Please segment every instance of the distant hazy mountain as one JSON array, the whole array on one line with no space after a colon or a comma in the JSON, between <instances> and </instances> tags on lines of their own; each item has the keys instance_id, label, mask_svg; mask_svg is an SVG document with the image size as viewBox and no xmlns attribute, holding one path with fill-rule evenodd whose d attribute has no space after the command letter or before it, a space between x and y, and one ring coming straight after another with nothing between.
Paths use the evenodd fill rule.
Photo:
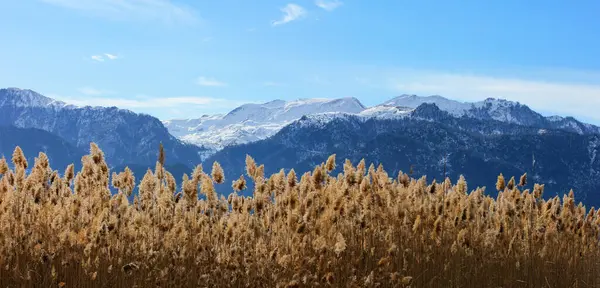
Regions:
<instances>
[{"instance_id":1,"label":"distant hazy mountain","mask_svg":"<svg viewBox=\"0 0 600 288\"><path fill-rule=\"evenodd\" d=\"M114 107L76 107L41 95L33 91L14 88L0 89L0 125L24 128L37 128L51 133L60 137L70 144L85 151L89 150L89 142L96 142L104 152L110 164L115 165L129 163L148 164L152 165L156 161L158 146L162 142L168 155L168 163L183 163L187 165L194 165L200 161L200 153L204 150L193 145L185 144L171 135L159 120L151 116L132 112ZM35 136L23 141L39 141Z\"/></svg>"},{"instance_id":2,"label":"distant hazy mountain","mask_svg":"<svg viewBox=\"0 0 600 288\"><path fill-rule=\"evenodd\" d=\"M169 120L163 122L172 134L184 141L212 148L206 155L231 145L248 143L268 138L292 122L299 119L303 116L311 116L320 115L319 117L329 119L346 115L354 115L365 118L390 119L397 119L411 116L410 112L422 104L434 104L451 115L457 117L467 117L482 120L494 120L502 122L548 129L559 129L580 134L591 134L600 133L599 127L580 122L571 117L564 118L556 116L546 117L517 102L490 98L483 101L472 103L465 103L448 99L440 96L430 96L402 95L378 105L367 108L354 98L345 98L332 100L308 99L287 102L281 100L277 100L262 104L247 104L235 109L226 115L205 115L199 119L179 120Z\"/></svg>"},{"instance_id":3,"label":"distant hazy mountain","mask_svg":"<svg viewBox=\"0 0 600 288\"><path fill-rule=\"evenodd\" d=\"M265 164L266 172L273 173L282 168L288 169L295 168L298 173L309 171L332 154L337 154L338 167L346 157L356 163L364 157L368 162L382 163L393 178L401 170L408 172L413 164L414 176L428 175L429 180L443 180L444 155L448 155L447 174L455 181L461 173L466 176L470 187L487 186L487 192L494 194L496 177L500 173L509 176L519 176L527 171L531 181L547 184L546 196L566 193L573 187L578 198L589 205L600 205L600 180L600 135L584 135L557 129L545 129L488 119L457 117L440 109L434 104L422 104L407 117L395 119L370 118L353 115L330 117L319 115L305 117L287 126L274 136L262 141L226 148L209 158L207 162L219 161L227 173L228 181L244 173L244 162L246 153L252 156L261 164ZM230 187L222 187L222 192L229 191Z\"/></svg>"}]
</instances>

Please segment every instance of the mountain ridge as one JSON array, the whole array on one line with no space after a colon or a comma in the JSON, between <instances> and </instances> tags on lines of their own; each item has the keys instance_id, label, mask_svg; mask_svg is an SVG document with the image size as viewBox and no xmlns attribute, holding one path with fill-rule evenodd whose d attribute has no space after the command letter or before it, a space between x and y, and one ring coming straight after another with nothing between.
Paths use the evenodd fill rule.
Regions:
<instances>
[{"instance_id":1,"label":"mountain ridge","mask_svg":"<svg viewBox=\"0 0 600 288\"><path fill-rule=\"evenodd\" d=\"M575 190L577 197L589 205L600 205L600 197L593 192L600 190L600 184L595 181L600 175L600 135L583 135L559 129L542 129L494 120L484 120L465 117L454 117L434 104L423 104L409 117L394 119L365 118L355 115L346 115L321 122L319 117L306 116L285 127L272 137L255 142L225 148L209 157L206 162L218 161L227 173L226 178L232 180L244 173L244 161L246 153L265 166L265 173L275 173L282 168L286 170L295 169L298 175L311 170L333 154L337 154L338 168L346 158L357 164L363 157L368 163L383 164L393 178L400 171L408 172L413 166L415 175L427 175L428 179L444 179L443 155L449 155L446 174L454 180L463 174L470 182L469 187L487 187L490 194L494 195L495 177L501 173L508 177L529 173L530 182L546 184L547 197L568 192L571 188ZM226 186L221 192L228 191Z\"/></svg>"},{"instance_id":2,"label":"mountain ridge","mask_svg":"<svg viewBox=\"0 0 600 288\"><path fill-rule=\"evenodd\" d=\"M347 97L336 99L301 99L290 101L274 100L260 104L253 103L242 105L225 114L219 114L193 119L167 120L163 122L171 134L186 142L207 147L218 150L226 146L251 142L266 138L274 134L282 128L306 114L313 114L333 112L343 112L358 113L364 110L365 106L357 99L352 97Z\"/></svg>"},{"instance_id":3,"label":"mountain ridge","mask_svg":"<svg viewBox=\"0 0 600 288\"><path fill-rule=\"evenodd\" d=\"M434 104L454 117L467 117L485 120L492 120L547 129L560 129L581 134L600 134L600 128L591 124L581 122L572 117L550 116L546 117L519 102L511 101L503 99L491 98L476 102L462 102L448 99L439 95L422 96L403 94L371 107L364 106L358 99L350 97L326 100L320 99L302 99L290 101L275 100L260 104L246 104L234 109L227 114L207 115L197 119L167 120L163 122L169 131L184 142L211 147L212 151L208 155L228 146L248 143L268 138L286 126L306 115L323 121L346 114L352 114L369 118L391 119L409 117L413 111L423 104ZM327 111L310 109L306 104L304 109L298 109L304 112L288 115L284 122L265 116L260 124L252 119L257 115L247 111L260 107L267 107L274 115L278 113L285 113L285 108L288 103L295 103L299 106L310 101L349 102L357 103L353 109L335 109L331 105ZM222 125L216 123L228 117L228 122Z\"/></svg>"},{"instance_id":4,"label":"mountain ridge","mask_svg":"<svg viewBox=\"0 0 600 288\"><path fill-rule=\"evenodd\" d=\"M94 142L99 145L113 165L128 163L151 164L156 160L156 155L159 144L163 144L173 163L184 163L189 166L199 162L203 149L193 145L184 143L170 134L161 121L154 117L146 114L138 114L131 111L114 107L79 107L67 104L42 95L31 90L11 88L9 89L0 89L0 125L21 128L34 128L43 130L58 136L79 149L88 150L90 142Z\"/></svg>"}]
</instances>

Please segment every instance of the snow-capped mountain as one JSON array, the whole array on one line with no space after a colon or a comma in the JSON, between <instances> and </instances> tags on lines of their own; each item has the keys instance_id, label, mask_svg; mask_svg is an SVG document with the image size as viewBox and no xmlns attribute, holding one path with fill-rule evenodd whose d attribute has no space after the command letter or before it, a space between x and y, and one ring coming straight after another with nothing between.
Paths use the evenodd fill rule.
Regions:
<instances>
[{"instance_id":1,"label":"snow-capped mountain","mask_svg":"<svg viewBox=\"0 0 600 288\"><path fill-rule=\"evenodd\" d=\"M224 115L205 115L198 119L182 120L169 120L163 122L171 134L186 142L206 147L210 150L205 156L232 145L248 143L264 139L273 135L288 125L304 116L308 116L317 122L326 122L344 115L352 115L360 117L364 120L372 118L383 119L394 119L412 116L411 112L423 104L434 104L454 117L464 117L537 127L541 129L559 129L582 134L600 134L600 127L580 122L570 116L565 118L556 116L546 117L517 102L491 98L477 102L461 102L448 99L438 95L430 96L402 95L375 106L367 108L354 98L344 98L331 100L325 99L304 99L293 101L276 100L262 104L245 104Z\"/></svg>"},{"instance_id":2,"label":"snow-capped mountain","mask_svg":"<svg viewBox=\"0 0 600 288\"><path fill-rule=\"evenodd\" d=\"M110 164L117 165L130 163L151 164L156 160L159 143L163 143L168 155L167 162L175 163L197 164L200 160L201 149L196 146L185 144L171 135L159 120L154 117L112 107L77 107L49 98L30 90L14 88L0 89L0 126L13 126L19 128L31 128L40 129L58 136L75 147L87 152L90 142L96 142L104 152Z\"/></svg>"},{"instance_id":3,"label":"snow-capped mountain","mask_svg":"<svg viewBox=\"0 0 600 288\"><path fill-rule=\"evenodd\" d=\"M167 153L167 162L181 174L189 172L191 167L201 162L219 161L228 173L227 179L237 178L243 171L245 154L250 154L269 169L294 168L299 172L309 170L335 152L342 159L348 158L355 162L363 157L372 162L382 163L394 173L414 165L416 174L439 178L441 155L449 154L448 173L454 178L463 173L470 180L470 185L493 186L494 174L518 175L530 171L532 179L547 184L551 193L562 193L566 189L575 188L582 200L595 204L600 203L600 199L590 192L600 189L595 180L600 176L600 130L597 126L582 123L571 117L545 117L519 103L491 98L476 103L463 103L436 96L424 97L404 95L367 109L355 98L327 99L304 99L293 101L276 100L262 104L245 104L224 115L206 115L198 119L164 121L169 130L157 118L112 107L75 107L28 90L0 88L0 152L7 157L15 145L23 146L26 151L45 151L61 159L59 165L77 161L92 141L99 144L113 167L132 166L138 175L156 160L158 144L162 142ZM182 139L191 139L214 148L209 151L179 140L168 131Z\"/></svg>"},{"instance_id":4,"label":"snow-capped mountain","mask_svg":"<svg viewBox=\"0 0 600 288\"><path fill-rule=\"evenodd\" d=\"M263 139L275 134L282 128L305 115L335 112L355 114L362 112L366 109L356 98L341 98L339 99L301 99L293 101L274 100L263 104L245 104L224 115L205 115L198 119L182 120L168 120L163 122L171 134L184 141L215 150L219 150L226 146L251 142Z\"/></svg>"},{"instance_id":5,"label":"snow-capped mountain","mask_svg":"<svg viewBox=\"0 0 600 288\"><path fill-rule=\"evenodd\" d=\"M463 117L463 116L485 120L494 120L507 123L553 129L561 129L580 134L596 134L600 133L600 127L589 124L583 123L571 117L550 116L546 117L532 110L527 106L517 102L500 99L490 98L477 102L461 102L445 98L437 95L433 96L401 95L386 102L382 105L389 106L401 106L415 108L425 103L434 104L442 110L447 112L456 117Z\"/></svg>"},{"instance_id":6,"label":"snow-capped mountain","mask_svg":"<svg viewBox=\"0 0 600 288\"><path fill-rule=\"evenodd\" d=\"M12 88L8 88L4 89L0 89L0 106L5 106L38 108L55 109L72 108L76 108L75 106L66 104L66 103L44 96L38 93L31 90L26 89Z\"/></svg>"}]
</instances>

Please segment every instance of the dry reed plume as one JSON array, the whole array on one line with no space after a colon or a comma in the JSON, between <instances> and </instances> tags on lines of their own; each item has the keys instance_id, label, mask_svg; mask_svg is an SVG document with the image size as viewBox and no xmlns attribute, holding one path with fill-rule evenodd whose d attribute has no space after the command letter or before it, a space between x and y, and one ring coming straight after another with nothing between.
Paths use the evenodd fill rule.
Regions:
<instances>
[{"instance_id":1,"label":"dry reed plume","mask_svg":"<svg viewBox=\"0 0 600 288\"><path fill-rule=\"evenodd\" d=\"M544 185L536 185L525 191L527 176L506 181L502 175L497 178L497 198L486 196L481 188L469 191L466 179L428 183L425 178L413 179L403 172L392 179L382 167L366 166L364 160L355 165L346 160L340 174L334 177L335 156L303 175L282 171L267 177L263 167L247 156L247 173L230 182L234 192L227 198L217 196L215 185L225 182L223 170L216 162L208 172L199 164L190 175L185 175L179 189L173 176L163 168L165 154L161 151L155 170L135 177L129 169L111 175L102 152L94 143L89 154L82 159L83 168L76 173L71 165L61 176L50 168L48 157L40 153L28 174L26 157L18 146L12 156L13 169L9 169L6 160L0 160L0 286L7 287L411 287L600 287L599 235L600 213L576 203L572 194L543 200ZM247 180L254 183L253 197L241 197L237 192L246 189ZM129 203L128 197L136 187L136 177L141 180L135 200ZM118 193L111 196L109 184L118 189Z\"/></svg>"}]
</instances>

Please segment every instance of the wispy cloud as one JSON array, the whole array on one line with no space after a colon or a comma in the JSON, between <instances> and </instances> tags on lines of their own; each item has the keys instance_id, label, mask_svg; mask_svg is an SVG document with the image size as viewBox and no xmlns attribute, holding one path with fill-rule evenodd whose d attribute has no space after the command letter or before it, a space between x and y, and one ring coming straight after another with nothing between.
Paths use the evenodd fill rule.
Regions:
<instances>
[{"instance_id":1,"label":"wispy cloud","mask_svg":"<svg viewBox=\"0 0 600 288\"><path fill-rule=\"evenodd\" d=\"M399 93L406 93L424 95L438 94L449 98L465 101L479 101L489 97L506 99L520 102L529 106L536 110L600 120L597 110L600 105L600 84L589 84L562 82L555 81L551 82L546 81L464 74L456 74L429 72L418 72L412 71L397 77L393 77L390 82L391 88Z\"/></svg>"},{"instance_id":2,"label":"wispy cloud","mask_svg":"<svg viewBox=\"0 0 600 288\"><path fill-rule=\"evenodd\" d=\"M323 0L316 0L315 3L315 5L323 9L328 11L332 11L338 8L343 5L343 2L342 2L338 0L329 1Z\"/></svg>"},{"instance_id":3,"label":"wispy cloud","mask_svg":"<svg viewBox=\"0 0 600 288\"><path fill-rule=\"evenodd\" d=\"M104 53L102 54L92 55L90 58L95 61L99 62L103 62L106 60L115 60L121 57L119 57L113 54L108 53Z\"/></svg>"},{"instance_id":4,"label":"wispy cloud","mask_svg":"<svg viewBox=\"0 0 600 288\"><path fill-rule=\"evenodd\" d=\"M227 84L223 82L216 80L216 79L203 76L199 76L196 82L196 83L201 86L206 86L219 87L226 86Z\"/></svg>"},{"instance_id":5,"label":"wispy cloud","mask_svg":"<svg viewBox=\"0 0 600 288\"><path fill-rule=\"evenodd\" d=\"M113 19L130 20L147 20L152 21L157 20L169 23L193 23L197 21L197 17L195 11L189 7L180 4L170 0L39 0L41 1L50 4L97 15Z\"/></svg>"},{"instance_id":6,"label":"wispy cloud","mask_svg":"<svg viewBox=\"0 0 600 288\"><path fill-rule=\"evenodd\" d=\"M119 58L118 56L111 54L107 53L103 54L109 59L111 60L115 60Z\"/></svg>"},{"instance_id":7,"label":"wispy cloud","mask_svg":"<svg viewBox=\"0 0 600 288\"><path fill-rule=\"evenodd\" d=\"M280 9L284 14L280 20L273 21L271 25L276 26L288 23L299 19L303 17L307 14L306 10L302 7L296 4L291 3L289 4L288 4L284 7Z\"/></svg>"},{"instance_id":8,"label":"wispy cloud","mask_svg":"<svg viewBox=\"0 0 600 288\"><path fill-rule=\"evenodd\" d=\"M101 90L90 87L83 87L78 89L79 92L85 95L92 96L99 96L104 95L113 94L114 92L106 90Z\"/></svg>"},{"instance_id":9,"label":"wispy cloud","mask_svg":"<svg viewBox=\"0 0 600 288\"><path fill-rule=\"evenodd\" d=\"M91 59L99 62L103 62L106 60L100 55L93 55L92 54Z\"/></svg>"}]
</instances>

